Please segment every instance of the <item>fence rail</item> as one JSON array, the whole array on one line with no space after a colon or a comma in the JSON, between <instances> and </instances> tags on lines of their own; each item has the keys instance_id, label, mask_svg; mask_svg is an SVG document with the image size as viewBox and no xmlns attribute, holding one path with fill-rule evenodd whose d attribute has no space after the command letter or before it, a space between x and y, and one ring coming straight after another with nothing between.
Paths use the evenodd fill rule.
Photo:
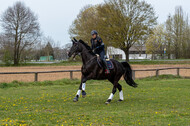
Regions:
<instances>
[{"instance_id":1,"label":"fence rail","mask_svg":"<svg viewBox=\"0 0 190 126\"><path fill-rule=\"evenodd\" d=\"M66 70L62 71L48 71L34 72L0 72L0 76L2 74L34 74L34 81L38 81L38 74L49 73L59 73L70 72L70 79L73 79L73 72L79 72L82 70Z\"/></svg>"},{"instance_id":2,"label":"fence rail","mask_svg":"<svg viewBox=\"0 0 190 126\"><path fill-rule=\"evenodd\" d=\"M68 73L69 71L70 75L70 79L73 79L73 73L76 72L81 72L81 70L66 70L62 71L49 71L33 72L0 72L0 75L7 74L34 74L34 81L36 81L37 83L38 79L38 74L49 73L62 73L66 72ZM166 68L152 69L148 69L142 70L144 69L140 70L133 70L132 72L132 76L135 81L136 77L135 79L135 73L139 71L155 71L155 76L158 77L159 75L159 71L165 70L176 69L176 75L180 76L180 69L190 69L190 67L175 67L173 68Z\"/></svg>"},{"instance_id":3,"label":"fence rail","mask_svg":"<svg viewBox=\"0 0 190 126\"><path fill-rule=\"evenodd\" d=\"M155 76L158 77L159 75L159 71L168 70L174 69L175 70L176 68L176 75L179 76L180 76L180 69L190 69L190 67L175 67L171 68L165 68L153 69L139 70L133 70L132 72L132 76L135 81L135 73L139 71L142 71L140 72L145 71L155 71Z\"/></svg>"}]
</instances>

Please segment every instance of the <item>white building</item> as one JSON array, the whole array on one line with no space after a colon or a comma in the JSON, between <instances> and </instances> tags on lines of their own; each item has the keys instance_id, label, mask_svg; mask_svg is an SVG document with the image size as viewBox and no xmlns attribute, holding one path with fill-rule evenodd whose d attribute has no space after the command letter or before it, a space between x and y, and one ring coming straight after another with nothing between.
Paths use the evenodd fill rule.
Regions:
<instances>
[{"instance_id":1,"label":"white building","mask_svg":"<svg viewBox=\"0 0 190 126\"><path fill-rule=\"evenodd\" d=\"M129 59L151 59L152 55L153 54L146 54L146 47L144 46L142 47L131 47L129 51ZM124 52L125 51L120 50L122 49L111 47L112 46L108 47L107 48L107 57L111 58L110 59L112 58L126 60L126 56Z\"/></svg>"}]
</instances>

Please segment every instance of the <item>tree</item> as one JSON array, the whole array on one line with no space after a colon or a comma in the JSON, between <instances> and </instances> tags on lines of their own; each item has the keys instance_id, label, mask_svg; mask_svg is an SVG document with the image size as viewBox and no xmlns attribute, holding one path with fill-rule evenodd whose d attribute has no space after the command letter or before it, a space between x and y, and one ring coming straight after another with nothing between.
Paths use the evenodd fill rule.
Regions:
<instances>
[{"instance_id":1,"label":"tree","mask_svg":"<svg viewBox=\"0 0 190 126\"><path fill-rule=\"evenodd\" d=\"M167 20L165 24L166 26L166 37L167 49L168 59L171 59L172 48L173 42L172 36L173 34L172 24L172 20L171 15L169 15Z\"/></svg>"},{"instance_id":2,"label":"tree","mask_svg":"<svg viewBox=\"0 0 190 126\"><path fill-rule=\"evenodd\" d=\"M45 53L45 56L48 56L48 60L49 60L49 56L53 56L54 58L54 51L52 46L50 42L49 41L44 49Z\"/></svg>"},{"instance_id":3,"label":"tree","mask_svg":"<svg viewBox=\"0 0 190 126\"><path fill-rule=\"evenodd\" d=\"M179 59L181 55L181 50L180 50L182 46L182 42L183 28L184 22L183 17L184 19L183 11L181 7L177 8L176 7L176 11L174 16L173 17L173 22L174 20L173 24L174 23L173 27L174 35L174 41L175 55L177 59Z\"/></svg>"},{"instance_id":4,"label":"tree","mask_svg":"<svg viewBox=\"0 0 190 126\"><path fill-rule=\"evenodd\" d=\"M95 29L99 31L100 32L99 28L98 30L97 27L98 23L98 19L97 6L92 6L88 5L81 9L81 10L77 17L74 21L70 27L69 32L69 33L71 37L72 39L72 37L76 37L78 39L82 39L84 41L88 42L90 40L91 34L90 34L92 30L96 30Z\"/></svg>"},{"instance_id":5,"label":"tree","mask_svg":"<svg viewBox=\"0 0 190 126\"><path fill-rule=\"evenodd\" d=\"M152 59L154 59L156 53L157 55L159 52L162 57L163 51L164 50L163 47L165 40L165 36L164 25L158 25L158 26L154 28L153 33L152 35L151 33L146 41L146 53L151 54L152 54Z\"/></svg>"},{"instance_id":6,"label":"tree","mask_svg":"<svg viewBox=\"0 0 190 126\"><path fill-rule=\"evenodd\" d=\"M39 38L40 34L40 29L38 21L37 15L34 14L29 7L26 7L24 3L20 2L16 2L12 7L8 7L8 9L2 14L1 19L1 25L7 37L11 38L12 42L13 40L14 48L14 65L18 65L20 61L21 54L24 52L22 51L28 47L32 47L37 41L35 41Z\"/></svg>"},{"instance_id":7,"label":"tree","mask_svg":"<svg viewBox=\"0 0 190 126\"><path fill-rule=\"evenodd\" d=\"M182 58L187 58L189 57L188 53L189 55L190 35L190 27L188 22L189 22L188 16L184 13L182 7L178 6L180 7L176 7L175 14L173 16L169 16L165 24L166 26L166 38L168 54L168 59L169 57L170 59L169 54L173 53L177 59Z\"/></svg>"},{"instance_id":8,"label":"tree","mask_svg":"<svg viewBox=\"0 0 190 126\"><path fill-rule=\"evenodd\" d=\"M50 37L49 36L44 38L44 42L47 43L44 49L43 50L43 54L44 56L48 56L48 60L49 60L49 56L53 56L54 59L54 49L53 48L54 40Z\"/></svg>"},{"instance_id":9,"label":"tree","mask_svg":"<svg viewBox=\"0 0 190 126\"><path fill-rule=\"evenodd\" d=\"M13 41L12 43L11 39L7 38L7 36L3 34L0 34L0 52L1 56L0 56L2 61L7 65L10 65L12 63L13 59L13 48L14 50Z\"/></svg>"},{"instance_id":10,"label":"tree","mask_svg":"<svg viewBox=\"0 0 190 126\"><path fill-rule=\"evenodd\" d=\"M157 17L155 17L154 8L153 10L152 6L144 1L134 0L109 0L104 3L105 4L98 5L91 7L85 8L82 10L72 26L72 27L70 31L73 31L69 33L73 34L78 37L82 36L86 36L83 38L88 38L86 37L89 36L90 30L97 29L102 37L105 44L109 46L113 46L114 47L119 48L125 52L127 62L129 59L129 49L135 44L133 43L138 43L144 36L150 33L153 27L156 23L156 21ZM88 33L88 35L86 35L84 32Z\"/></svg>"}]
</instances>

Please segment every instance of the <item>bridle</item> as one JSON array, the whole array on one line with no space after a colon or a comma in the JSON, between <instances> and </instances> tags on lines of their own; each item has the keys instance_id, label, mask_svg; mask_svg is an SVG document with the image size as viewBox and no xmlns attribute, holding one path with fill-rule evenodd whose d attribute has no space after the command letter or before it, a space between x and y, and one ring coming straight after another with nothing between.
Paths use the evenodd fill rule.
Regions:
<instances>
[{"instance_id":1,"label":"bridle","mask_svg":"<svg viewBox=\"0 0 190 126\"><path fill-rule=\"evenodd\" d=\"M88 63L99 56L100 55L97 55L93 57L84 64L87 64ZM77 47L74 48L74 50L78 50L79 46L77 42L76 44L76 39L74 38L75 41L72 40L76 45L77 43ZM86 52L90 52L92 50L85 50L81 52L79 53L81 54L82 54ZM73 58L77 55L80 54L78 53L80 52L75 52Z\"/></svg>"}]
</instances>

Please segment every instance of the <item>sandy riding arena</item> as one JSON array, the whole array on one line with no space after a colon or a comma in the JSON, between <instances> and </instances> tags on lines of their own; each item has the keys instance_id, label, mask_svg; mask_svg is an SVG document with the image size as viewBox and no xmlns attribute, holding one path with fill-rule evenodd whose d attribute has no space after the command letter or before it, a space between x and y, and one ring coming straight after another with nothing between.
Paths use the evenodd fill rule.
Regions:
<instances>
[{"instance_id":1,"label":"sandy riding arena","mask_svg":"<svg viewBox=\"0 0 190 126\"><path fill-rule=\"evenodd\" d=\"M70 70L80 70L81 68L81 66L32 66L28 67L0 67L0 72L32 72L47 71L51 71ZM15 80L20 81L26 82L30 82L34 81L34 74L19 74L15 75L0 75L0 82L11 82ZM49 80L54 81L52 80L57 80L70 77L70 73L48 73L46 74L39 74L38 76L38 80L41 81ZM134 70L143 69L152 69L158 68L177 67L190 67L190 65L132 65L132 67ZM155 75L155 71L149 71L145 72L136 72L136 78L141 78ZM180 70L180 74L181 76L190 77L190 70ZM165 71L161 71L160 74L172 74L176 75L176 70L163 70ZM73 77L73 78L77 78L80 79L81 73L79 72L74 72Z\"/></svg>"}]
</instances>

